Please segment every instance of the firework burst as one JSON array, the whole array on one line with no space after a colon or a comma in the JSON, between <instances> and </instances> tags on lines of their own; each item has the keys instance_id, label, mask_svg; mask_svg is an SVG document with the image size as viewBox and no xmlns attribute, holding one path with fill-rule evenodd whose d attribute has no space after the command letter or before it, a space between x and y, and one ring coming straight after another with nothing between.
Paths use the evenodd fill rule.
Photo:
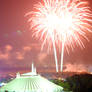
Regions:
<instances>
[{"instance_id":1,"label":"firework burst","mask_svg":"<svg viewBox=\"0 0 92 92\"><path fill-rule=\"evenodd\" d=\"M31 28L32 29L34 34L33 35L43 41L42 48L43 48L45 44L47 44L49 49L53 47L55 59L56 66L56 70L58 73L58 67L57 52L56 47L58 47L60 49L61 53L61 72L63 69L63 61L64 49L65 47L68 52L70 51L67 49L71 47L73 49L75 45L76 45L82 48L84 47L84 45L80 38L81 36L86 39L88 40L86 36L86 31L91 32L90 27L91 29L91 25L90 23L92 22L91 17L92 15L89 7L87 2L86 1L72 0L43 0L42 2L38 2L40 3L34 5L34 8L35 10L28 13L27 15L31 15L31 18L29 20ZM77 44L74 44L75 43Z\"/></svg>"}]
</instances>

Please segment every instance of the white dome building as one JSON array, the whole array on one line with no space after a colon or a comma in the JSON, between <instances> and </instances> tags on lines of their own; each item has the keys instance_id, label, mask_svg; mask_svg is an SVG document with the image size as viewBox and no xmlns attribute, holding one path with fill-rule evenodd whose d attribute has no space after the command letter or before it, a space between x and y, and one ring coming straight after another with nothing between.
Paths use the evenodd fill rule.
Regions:
<instances>
[{"instance_id":1,"label":"white dome building","mask_svg":"<svg viewBox=\"0 0 92 92\"><path fill-rule=\"evenodd\" d=\"M49 81L43 77L42 77L36 73L36 68L33 67L33 63L32 65L32 72L24 74L21 74L21 75L18 73L15 79L11 81L1 88L0 87L0 92L63 92L63 88Z\"/></svg>"}]
</instances>

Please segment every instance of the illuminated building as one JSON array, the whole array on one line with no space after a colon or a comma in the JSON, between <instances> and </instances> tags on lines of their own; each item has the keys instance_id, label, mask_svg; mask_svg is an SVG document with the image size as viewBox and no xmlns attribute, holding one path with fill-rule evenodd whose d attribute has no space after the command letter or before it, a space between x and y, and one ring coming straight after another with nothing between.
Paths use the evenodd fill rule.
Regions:
<instances>
[{"instance_id":1,"label":"illuminated building","mask_svg":"<svg viewBox=\"0 0 92 92\"><path fill-rule=\"evenodd\" d=\"M27 73L23 74L17 73L16 78L8 83L6 83L8 84L0 88L0 92L6 92L4 91L9 92L62 92L63 90L63 88L49 81L43 77L37 74L36 71L36 67L35 69L33 63L32 66L32 72Z\"/></svg>"}]
</instances>

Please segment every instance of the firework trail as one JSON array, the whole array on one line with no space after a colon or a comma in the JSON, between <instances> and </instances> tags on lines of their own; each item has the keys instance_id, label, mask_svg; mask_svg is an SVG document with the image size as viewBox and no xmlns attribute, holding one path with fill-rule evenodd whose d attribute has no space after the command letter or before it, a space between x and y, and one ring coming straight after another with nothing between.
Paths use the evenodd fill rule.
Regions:
<instances>
[{"instance_id":1,"label":"firework trail","mask_svg":"<svg viewBox=\"0 0 92 92\"><path fill-rule=\"evenodd\" d=\"M61 71L63 71L63 56L64 56L64 49L66 47L67 51L70 52L68 51L68 47L71 47L72 48L72 51L75 46L76 45L82 48L84 48L85 47L82 41L81 41L81 39L80 39L81 36L87 40L89 39L86 37L86 32L88 31L88 32L91 32L91 23L92 23L91 15L92 16L90 8L88 7L88 2L81 1L81 0L79 1L79 0L64 0L59 2L61 2L61 5L62 7L61 7L62 15L61 15L62 21L64 22L62 23L63 27L61 28L61 30L64 30L59 32L59 34L60 34L60 32L61 32L61 36L62 38L61 38L61 42L62 42L62 52L61 52ZM57 35L60 36L60 35ZM60 38L59 39L60 39Z\"/></svg>"},{"instance_id":2,"label":"firework trail","mask_svg":"<svg viewBox=\"0 0 92 92\"><path fill-rule=\"evenodd\" d=\"M84 45L80 38L81 37L86 38L84 39L88 40L86 36L86 32L91 32L91 21L92 23L91 16L92 16L91 11L89 7L87 2L86 1L72 0L43 0L42 2L38 2L40 3L34 5L34 8L35 10L28 13L27 15L31 15L31 18L29 20L31 28L32 30L33 28L33 35L43 41L42 48L43 48L45 44L47 44L49 49L53 47L55 59L56 66L56 70L58 73L58 63L57 54L56 45L60 50L58 51L61 51L61 71L63 71L63 61L64 51L65 47L68 52L70 51L67 49L72 48L72 51L75 46L76 45L81 47L82 49L84 46Z\"/></svg>"}]
</instances>

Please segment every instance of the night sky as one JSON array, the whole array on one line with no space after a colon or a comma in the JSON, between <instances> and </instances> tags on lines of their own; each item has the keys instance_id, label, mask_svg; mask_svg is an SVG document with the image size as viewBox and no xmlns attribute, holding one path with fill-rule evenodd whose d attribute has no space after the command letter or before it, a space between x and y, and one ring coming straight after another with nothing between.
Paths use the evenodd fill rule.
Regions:
<instances>
[{"instance_id":1,"label":"night sky","mask_svg":"<svg viewBox=\"0 0 92 92\"><path fill-rule=\"evenodd\" d=\"M30 30L30 26L28 22L28 17L25 17L25 14L29 12L33 9L33 5L39 1L37 0L0 0L0 73L5 73L11 71L9 72L16 71L14 72L23 71L29 71L31 70L31 66L32 60L39 71L55 71L55 64L54 60L53 51L49 53L47 53L47 49L45 48L42 52L41 49L41 42L37 39L33 37L32 36L32 31ZM73 53L70 48L69 52L70 51L69 55L65 50L64 57L64 71L87 71L92 72L92 33L89 33L86 35L90 41L89 42L83 39L84 40L82 40L85 46L84 50L79 47L75 46ZM60 62L60 56L58 53L58 58ZM90 0L90 5L92 2L91 0Z\"/></svg>"}]
</instances>

